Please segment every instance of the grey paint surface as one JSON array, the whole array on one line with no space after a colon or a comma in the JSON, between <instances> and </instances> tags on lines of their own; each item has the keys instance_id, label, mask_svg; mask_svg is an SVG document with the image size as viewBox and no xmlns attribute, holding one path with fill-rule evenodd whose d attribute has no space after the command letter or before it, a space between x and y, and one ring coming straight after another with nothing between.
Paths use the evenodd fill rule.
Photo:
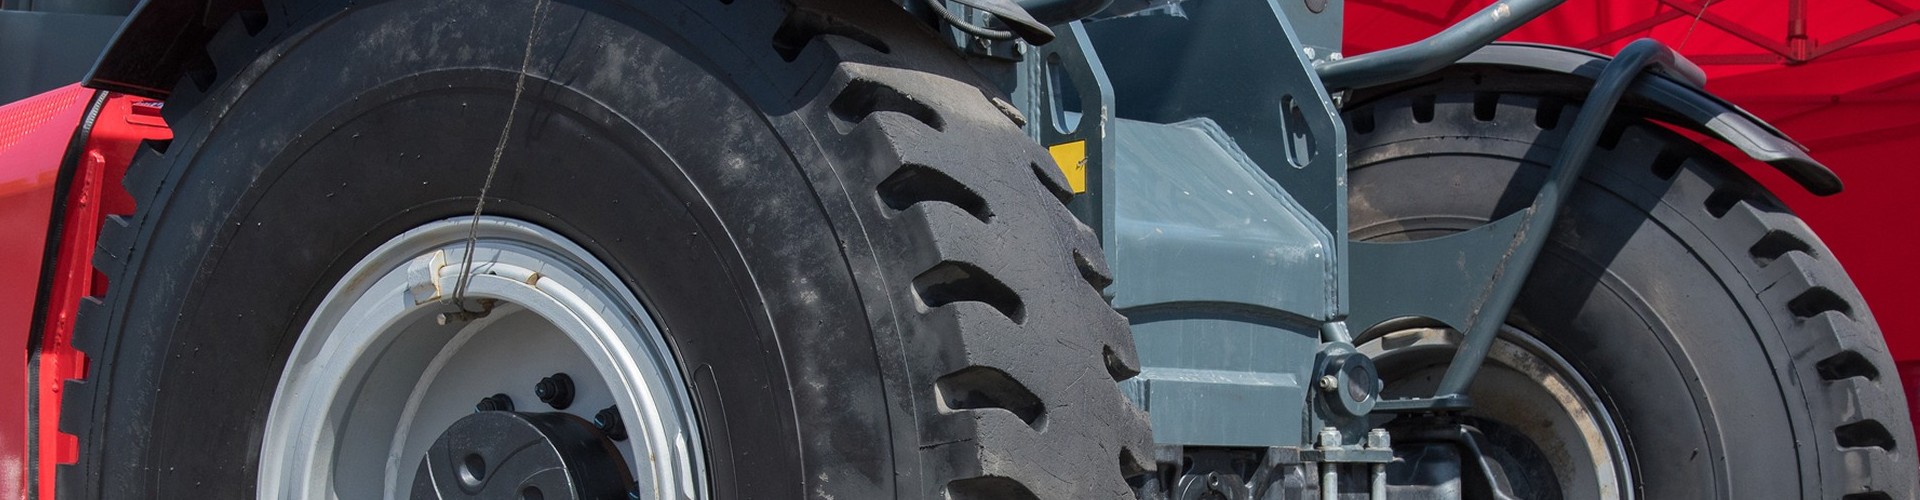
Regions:
<instances>
[{"instance_id":1,"label":"grey paint surface","mask_svg":"<svg viewBox=\"0 0 1920 500\"><path fill-rule=\"evenodd\" d=\"M1118 119L1114 125L1117 156L1112 166L1118 183L1112 198L1116 206L1115 247L1111 252L1119 279L1114 286L1114 306L1123 310L1150 305L1183 302L1223 303L1268 310L1269 314L1317 323L1328 320L1332 307L1328 283L1332 237L1286 191L1260 171L1211 120L1202 118L1165 125Z\"/></svg>"},{"instance_id":2,"label":"grey paint surface","mask_svg":"<svg viewBox=\"0 0 1920 500\"><path fill-rule=\"evenodd\" d=\"M1196 0L1155 11L1058 30L1072 47L1044 47L1023 74L1041 142L1089 140L1089 189L1079 214L1100 231L1117 280L1110 290L1115 306L1131 319L1144 370L1127 388L1153 417L1156 441L1162 444L1257 447L1306 445L1312 430L1328 424L1306 389L1322 345L1322 325L1344 320L1345 185L1345 130L1330 99L1314 80L1307 43L1287 20L1294 13L1284 1ZM1081 115L1076 126L1056 130L1054 121L1076 121L1055 112L1047 56L1076 56L1056 68L1073 76ZM1338 5L1311 16L1328 21L1302 31L1317 40L1338 42Z\"/></svg>"},{"instance_id":3,"label":"grey paint surface","mask_svg":"<svg viewBox=\"0 0 1920 500\"><path fill-rule=\"evenodd\" d=\"M123 20L121 16L0 10L0 103L8 103L80 81L92 66Z\"/></svg>"},{"instance_id":4,"label":"grey paint surface","mask_svg":"<svg viewBox=\"0 0 1920 500\"><path fill-rule=\"evenodd\" d=\"M1204 118L1165 125L1117 119L1112 126L1116 154L1110 168L1116 190L1109 194L1115 214L1109 257L1115 271L1114 304L1133 321L1136 341L1145 369L1131 390L1154 419L1156 441L1164 444L1258 446L1300 445L1307 401L1301 384L1319 346L1318 327L1332 308L1328 279L1333 236L1275 182L1252 163L1216 125Z\"/></svg>"}]
</instances>

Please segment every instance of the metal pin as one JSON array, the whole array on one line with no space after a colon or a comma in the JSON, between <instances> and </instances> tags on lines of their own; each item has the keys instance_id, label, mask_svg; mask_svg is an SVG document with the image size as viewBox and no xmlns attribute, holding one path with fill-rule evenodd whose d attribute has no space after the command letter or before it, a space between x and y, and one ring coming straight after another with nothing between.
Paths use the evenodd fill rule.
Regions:
<instances>
[{"instance_id":1,"label":"metal pin","mask_svg":"<svg viewBox=\"0 0 1920 500\"><path fill-rule=\"evenodd\" d=\"M1370 491L1370 495L1373 500L1386 500L1386 464L1377 463L1372 465L1372 481Z\"/></svg>"},{"instance_id":2,"label":"metal pin","mask_svg":"<svg viewBox=\"0 0 1920 500\"><path fill-rule=\"evenodd\" d=\"M1323 461L1320 464L1322 474L1320 490L1322 500L1338 500L1338 492L1336 464Z\"/></svg>"}]
</instances>

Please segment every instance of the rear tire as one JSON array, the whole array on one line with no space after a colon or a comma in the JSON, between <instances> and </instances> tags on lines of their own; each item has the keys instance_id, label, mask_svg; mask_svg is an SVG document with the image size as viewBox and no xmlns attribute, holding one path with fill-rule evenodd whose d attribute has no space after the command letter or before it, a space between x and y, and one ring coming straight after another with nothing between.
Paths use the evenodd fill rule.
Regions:
<instances>
[{"instance_id":1,"label":"rear tire","mask_svg":"<svg viewBox=\"0 0 1920 500\"><path fill-rule=\"evenodd\" d=\"M1508 322L1567 360L1595 390L1624 438L1633 489L1624 494L1646 498L1913 498L1915 487L1914 443L1897 374L1867 306L1834 257L1806 225L1737 168L1681 136L1624 109L1602 138L1581 184L1575 188ZM1400 241L1430 238L1468 229L1515 212L1531 202L1578 111L1576 103L1558 96L1499 90L1526 87L1518 75L1461 70L1432 85L1360 98L1347 112L1351 130L1351 236L1354 240ZM1500 404L1476 399L1481 408Z\"/></svg>"},{"instance_id":2,"label":"rear tire","mask_svg":"<svg viewBox=\"0 0 1920 500\"><path fill-rule=\"evenodd\" d=\"M107 296L84 310L75 343L92 359L88 378L68 384L60 427L80 437L81 459L59 471L64 498L235 498L255 495L263 426L290 352L322 297L366 254L409 229L471 213L504 125L510 134L485 206L488 214L538 224L607 264L659 324L694 401L714 497L819 497L1083 498L1123 496L1151 453L1146 420L1112 384L1138 372L1127 323L1099 295L1108 277L1097 241L1062 205L1070 193L1050 158L989 101L997 96L936 35L887 2L645 1L516 2L399 0L267 6L232 17L166 102L176 139L145 150L126 175L139 212L109 218L95 263L111 282ZM506 122L523 65L529 70L513 121Z\"/></svg>"}]
</instances>

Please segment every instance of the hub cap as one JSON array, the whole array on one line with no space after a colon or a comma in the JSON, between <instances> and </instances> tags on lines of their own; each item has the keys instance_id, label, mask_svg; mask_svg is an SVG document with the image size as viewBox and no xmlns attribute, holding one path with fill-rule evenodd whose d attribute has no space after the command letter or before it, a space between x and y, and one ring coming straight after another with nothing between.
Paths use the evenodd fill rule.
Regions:
<instances>
[{"instance_id":1,"label":"hub cap","mask_svg":"<svg viewBox=\"0 0 1920 500\"><path fill-rule=\"evenodd\" d=\"M1631 497L1630 479L1623 442L1604 403L1571 364L1530 335L1508 326L1500 331L1485 362L1467 392L1474 406L1459 419L1483 432L1488 442L1481 446L1496 474L1518 498L1614 499ZM1461 341L1461 334L1449 329L1418 328L1392 332L1369 340L1357 348L1375 359L1384 383L1383 398L1392 399L1431 395Z\"/></svg>"},{"instance_id":2,"label":"hub cap","mask_svg":"<svg viewBox=\"0 0 1920 500\"><path fill-rule=\"evenodd\" d=\"M637 298L607 266L558 234L525 222L495 217L480 218L471 267L461 261L473 219L464 217L430 223L389 240L352 268L327 294L302 332L276 390L262 442L258 492L262 498L409 498L419 470L442 468L462 474L476 491L521 491L538 479L500 472L469 468L464 456L422 461L443 437L469 443L474 433L449 429L488 425L525 431L503 434L500 439L536 440L586 471L618 463L632 482L615 486L647 498L704 498L707 493L702 446L689 392L665 339ZM557 428L540 422L595 422L616 424L590 433L618 454L593 452L588 445L555 445ZM483 316L464 315L450 297L462 273L471 268L464 310L487 310ZM629 478L593 474L572 480L600 482L573 491L594 491ZM558 378L567 378L565 399L554 397ZM504 415L470 420L479 410ZM567 498L562 492L545 492L545 498Z\"/></svg>"}]
</instances>

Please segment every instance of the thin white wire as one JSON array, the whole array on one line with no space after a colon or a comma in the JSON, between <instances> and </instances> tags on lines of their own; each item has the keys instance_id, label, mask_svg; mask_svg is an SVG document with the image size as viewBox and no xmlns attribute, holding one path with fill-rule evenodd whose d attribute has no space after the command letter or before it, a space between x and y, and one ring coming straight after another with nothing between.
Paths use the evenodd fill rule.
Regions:
<instances>
[{"instance_id":1,"label":"thin white wire","mask_svg":"<svg viewBox=\"0 0 1920 500\"><path fill-rule=\"evenodd\" d=\"M487 194L495 177L510 136L510 132L530 68L534 44L549 0L538 0L535 5L523 54L522 64L516 78L512 100L489 165L472 217L463 257L463 271L457 280L452 299L464 312L475 313L485 312L468 310L464 302L464 298L473 268L473 254L477 241L477 233Z\"/></svg>"}]
</instances>

